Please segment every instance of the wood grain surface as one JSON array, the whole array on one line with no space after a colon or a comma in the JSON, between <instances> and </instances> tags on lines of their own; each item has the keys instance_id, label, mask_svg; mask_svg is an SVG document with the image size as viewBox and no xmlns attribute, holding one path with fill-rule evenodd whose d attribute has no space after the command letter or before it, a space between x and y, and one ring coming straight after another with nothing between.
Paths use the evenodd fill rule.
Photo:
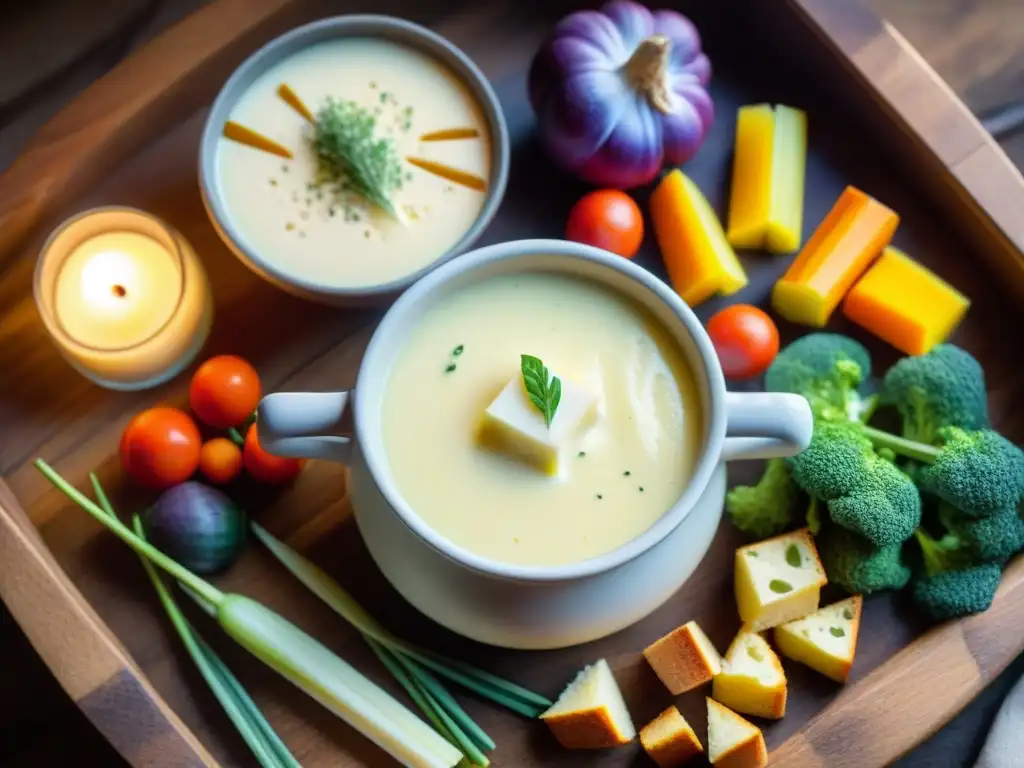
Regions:
<instances>
[{"instance_id":1,"label":"wood grain surface","mask_svg":"<svg viewBox=\"0 0 1024 768\"><path fill-rule=\"evenodd\" d=\"M35 650L52 669L68 671L59 675L65 690L121 755L136 765L149 763L155 750L166 757L167 762L184 766L217 766L213 758L143 676L125 649L70 581L50 553L9 489L0 481L0 592L8 609L18 618Z\"/></svg>"},{"instance_id":2,"label":"wood grain surface","mask_svg":"<svg viewBox=\"0 0 1024 768\"><path fill-rule=\"evenodd\" d=\"M208 98L229 66L278 25L322 14L328 3L266 0L257 5L218 0L185 27L199 38L194 67L178 50L186 41L173 29L161 44L168 60L145 59L150 73L128 61L68 111L77 116L73 142L49 128L29 150L47 172L45 184L35 184L22 163L0 178L0 221L24 241L0 268L0 471L68 580L63 599L77 590L106 627L110 655L122 644L132 658L81 684L74 669L49 664L102 731L124 731L114 745L136 765L173 765L158 736L124 718L117 690L132 690L117 670L138 668L167 704L224 765L252 765L252 761L166 625L135 557L39 478L29 462L40 454L77 484L95 468L122 512L139 508L147 498L121 481L114 450L119 432L134 412L156 401L183 403L185 377L148 394L101 391L68 369L46 338L30 298L31 258L42 234L31 227L91 204L125 202L153 211L178 227L200 252L214 286L219 315L206 353L239 353L255 362L268 388L330 389L350 386L379 310L341 311L305 304L270 287L245 270L217 240L198 199L194 161L204 99L181 91L197 82ZM995 424L1015 440L1024 439L1024 408L1019 401L1024 369L1006 354L1021 319L1013 282L995 282L977 259L989 253L996 265L1012 264L1005 223L938 192L943 183L960 199L973 188L957 175L957 162L939 168L920 150L899 161L884 140L883 125L917 145L931 141L962 160L986 146L980 165L1010 191L1016 178L941 87L923 107L907 107L899 88L873 89L878 63L869 54L879 33L886 56L895 50L909 87L922 83L913 55L874 15L829 15L836 5L808 0L778 1L768 7L813 67L771 50L742 4L685 7L699 23L716 69L714 91L719 121L701 154L687 168L720 210L725 199L736 105L757 101L786 102L809 109L812 127L806 227L818 223L846 183L856 183L904 215L896 242L977 300L955 339L986 363ZM852 751L864 766L885 764L941 725L1019 651L1023 640L1013 619L1024 599L1022 565L1010 569L994 609L982 616L936 629L912 646L924 628L901 595L869 599L853 678L845 690L792 664L790 710L784 721L765 727L776 765L840 765ZM412 611L379 575L349 521L343 468L313 462L295 485L276 494L244 484L234 490L259 520L326 568L383 622L401 635L480 664L553 696L584 662L607 656L640 724L671 701L639 655L645 644L685 620L696 618L723 649L739 626L731 605L731 553L740 537L723 525L704 563L688 584L657 613L618 635L571 650L524 654L483 647L453 636ZM513 140L513 169L506 202L483 242L560 235L564 216L584 187L554 173L533 144L524 81L528 59L563 7L526 12L512 2L456 3L435 11L395 0L373 8L433 25L476 59L499 93ZM387 765L375 748L196 619L304 765ZM397 694L397 690L357 636L254 545L220 585L258 598L290 618ZM594 755L561 751L542 727L517 720L466 697L466 708L499 742L493 765L625 766L638 757L636 747ZM789 260L747 255L752 284L736 299L760 303ZM151 82L177 84L163 97L153 89L111 123L117 87L143 90ZM64 152L71 152L72 188L54 202L41 193L59 183ZM676 701L703 735L700 695ZM860 51L855 71L837 64L836 47ZM895 358L891 350L866 337L881 369ZM648 242L639 262L663 276L656 250ZM19 621L39 627L26 605L7 602ZM733 482L754 478L757 466L729 468ZM246 39L222 55L212 23L227 40ZM878 110L884 99L894 102L901 124ZM850 37L847 18L858 20L863 37ZM725 302L715 300L699 308L705 318ZM807 35L807 21L823 25L817 36ZM123 124L125 146L109 135ZM11 546L14 527L5 526L4 547ZM98 152L103 158L78 158L81 149ZM941 671L942 695L929 684ZM10 201L17 214L4 219ZM784 326L787 339L800 330Z\"/></svg>"}]
</instances>

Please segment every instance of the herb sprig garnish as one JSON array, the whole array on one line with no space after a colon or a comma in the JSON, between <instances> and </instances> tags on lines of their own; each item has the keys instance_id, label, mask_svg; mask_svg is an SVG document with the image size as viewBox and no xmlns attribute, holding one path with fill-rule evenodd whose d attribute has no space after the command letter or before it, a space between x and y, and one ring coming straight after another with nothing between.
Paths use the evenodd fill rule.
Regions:
<instances>
[{"instance_id":1,"label":"herb sprig garnish","mask_svg":"<svg viewBox=\"0 0 1024 768\"><path fill-rule=\"evenodd\" d=\"M394 192L401 188L403 179L401 159L392 140L375 136L376 120L370 112L352 101L329 99L316 115L313 138L314 147L321 164L320 176L337 180L344 190L359 196L381 208L395 219L404 224L406 220L392 198Z\"/></svg>"},{"instance_id":2,"label":"herb sprig garnish","mask_svg":"<svg viewBox=\"0 0 1024 768\"><path fill-rule=\"evenodd\" d=\"M561 393L561 380L557 377L553 377L540 359L529 355L521 355L521 370L527 395L531 402L543 415L547 426L550 427L560 401Z\"/></svg>"}]
</instances>

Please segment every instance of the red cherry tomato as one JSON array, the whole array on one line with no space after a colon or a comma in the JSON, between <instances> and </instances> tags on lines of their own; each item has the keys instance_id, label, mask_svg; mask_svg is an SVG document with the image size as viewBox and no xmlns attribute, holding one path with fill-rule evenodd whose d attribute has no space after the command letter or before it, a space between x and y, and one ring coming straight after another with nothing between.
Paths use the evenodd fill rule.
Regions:
<instances>
[{"instance_id":1,"label":"red cherry tomato","mask_svg":"<svg viewBox=\"0 0 1024 768\"><path fill-rule=\"evenodd\" d=\"M164 489L185 481L194 474L199 464L201 437L197 426L189 415L173 407L154 407L135 416L124 431L120 443L120 456L123 468L135 479L142 484L155 489Z\"/></svg>"},{"instance_id":2,"label":"red cherry tomato","mask_svg":"<svg viewBox=\"0 0 1024 768\"><path fill-rule=\"evenodd\" d=\"M722 309L707 322L706 329L716 350L724 373L727 378L739 380L751 378L760 374L766 370L778 354L780 346L779 334L776 325L768 315L760 309L751 305L737 304Z\"/></svg>"},{"instance_id":3,"label":"red cherry tomato","mask_svg":"<svg viewBox=\"0 0 1024 768\"><path fill-rule=\"evenodd\" d=\"M209 440L201 447L199 469L206 479L215 484L226 484L238 476L242 468L242 451L236 444L227 438L220 437Z\"/></svg>"},{"instance_id":4,"label":"red cherry tomato","mask_svg":"<svg viewBox=\"0 0 1024 768\"><path fill-rule=\"evenodd\" d=\"M300 459L278 457L267 452L260 446L257 435L257 424L251 424L245 437L243 453L243 464L247 472L255 479L262 482L278 484L291 481L298 475L302 468L304 462Z\"/></svg>"},{"instance_id":5,"label":"red cherry tomato","mask_svg":"<svg viewBox=\"0 0 1024 768\"><path fill-rule=\"evenodd\" d=\"M566 239L591 245L610 251L626 258L632 258L637 252L643 239L644 227L642 213L633 198L620 190L608 189L588 193L575 204L570 212L566 229Z\"/></svg>"},{"instance_id":6,"label":"red cherry tomato","mask_svg":"<svg viewBox=\"0 0 1024 768\"><path fill-rule=\"evenodd\" d=\"M189 395L191 407L197 418L210 426L223 429L236 426L244 422L257 407L261 394L261 384L258 374L251 364L241 358L231 355L223 355L208 359L196 371L191 382Z\"/></svg>"}]
</instances>

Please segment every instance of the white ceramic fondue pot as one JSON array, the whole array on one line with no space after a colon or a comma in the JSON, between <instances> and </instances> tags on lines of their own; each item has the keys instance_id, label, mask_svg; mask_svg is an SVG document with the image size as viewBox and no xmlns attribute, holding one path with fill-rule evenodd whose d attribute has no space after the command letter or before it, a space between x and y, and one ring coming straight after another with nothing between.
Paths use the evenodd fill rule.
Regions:
<instances>
[{"instance_id":1,"label":"white ceramic fondue pot","mask_svg":"<svg viewBox=\"0 0 1024 768\"><path fill-rule=\"evenodd\" d=\"M263 398L258 414L259 437L264 449L281 456L317 458L343 462L350 468L350 491L356 522L374 560L395 588L418 610L457 633L488 644L526 649L563 647L596 639L636 622L659 606L685 582L707 551L722 515L726 486L724 461L794 455L806 447L812 435L812 416L806 399L786 393L728 393L716 354L700 320L663 281L625 259L588 246L557 240L522 240L485 247L455 258L421 279L399 298L379 324L364 355L354 391L326 393L276 393ZM450 542L429 527L403 497L390 472L381 429L382 401L389 372L419 318L432 306L477 281L502 274L538 271L568 273L599 282L646 308L662 323L690 363L699 385L704 417L703 447L688 487L676 502L648 531L611 552L576 563L548 567L515 565L483 557ZM352 436L338 435L342 414L351 407L354 427ZM425 450L429 450L430 435L421 435Z\"/></svg>"}]
</instances>

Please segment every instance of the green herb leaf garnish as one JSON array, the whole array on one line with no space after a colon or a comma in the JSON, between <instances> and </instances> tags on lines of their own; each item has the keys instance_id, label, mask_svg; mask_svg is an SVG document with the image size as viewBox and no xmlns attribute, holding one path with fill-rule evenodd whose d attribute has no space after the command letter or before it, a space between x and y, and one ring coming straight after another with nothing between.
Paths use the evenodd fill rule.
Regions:
<instances>
[{"instance_id":1,"label":"green herb leaf garnish","mask_svg":"<svg viewBox=\"0 0 1024 768\"><path fill-rule=\"evenodd\" d=\"M769 589L773 592L779 594L783 594L793 590L792 584L780 579L774 579L769 582Z\"/></svg>"},{"instance_id":2,"label":"green herb leaf garnish","mask_svg":"<svg viewBox=\"0 0 1024 768\"><path fill-rule=\"evenodd\" d=\"M795 544L790 544L786 551L785 556L786 561L791 567L798 568L802 565L802 561L799 549Z\"/></svg>"},{"instance_id":3,"label":"green herb leaf garnish","mask_svg":"<svg viewBox=\"0 0 1024 768\"><path fill-rule=\"evenodd\" d=\"M842 612L843 617L848 620L853 620L853 612L848 608L844 608Z\"/></svg>"},{"instance_id":4,"label":"green herb leaf garnish","mask_svg":"<svg viewBox=\"0 0 1024 768\"><path fill-rule=\"evenodd\" d=\"M521 370L527 395L531 402L543 415L547 426L550 427L560 401L561 391L561 382L559 378L551 376L549 371L540 359L529 355L521 355Z\"/></svg>"},{"instance_id":5,"label":"green herb leaf garnish","mask_svg":"<svg viewBox=\"0 0 1024 768\"><path fill-rule=\"evenodd\" d=\"M375 136L376 120L370 112L352 101L329 99L316 116L313 138L314 147L320 162L319 176L337 181L347 190L378 206L401 223L405 221L392 198L393 193L402 186L402 164L393 140Z\"/></svg>"},{"instance_id":6,"label":"green herb leaf garnish","mask_svg":"<svg viewBox=\"0 0 1024 768\"><path fill-rule=\"evenodd\" d=\"M831 626L830 631L831 635L835 637L840 638L845 636L845 632L841 627Z\"/></svg>"}]
</instances>

